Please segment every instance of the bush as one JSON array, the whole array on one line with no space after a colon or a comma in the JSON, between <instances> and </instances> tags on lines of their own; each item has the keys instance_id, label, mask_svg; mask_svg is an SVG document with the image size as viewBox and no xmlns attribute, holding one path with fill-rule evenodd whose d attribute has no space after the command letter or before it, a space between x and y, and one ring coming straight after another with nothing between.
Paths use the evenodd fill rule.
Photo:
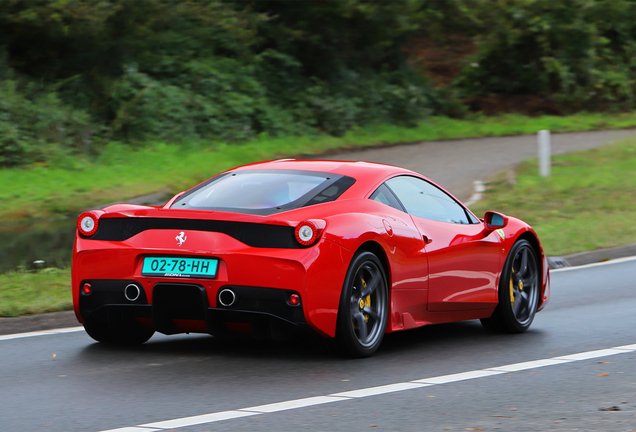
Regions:
<instances>
[{"instance_id":1,"label":"bush","mask_svg":"<svg viewBox=\"0 0 636 432\"><path fill-rule=\"evenodd\" d=\"M236 141L248 139L265 132L271 135L323 132L340 137L354 127L377 122L391 122L411 126L428 114L430 105L427 86L408 72L364 76L351 70L344 70L332 84L315 77L304 77L298 73L299 64L283 54L270 51L251 65L229 58L213 58L193 61L180 65L180 80L159 80L133 66L127 67L122 77L114 84L111 95L111 105L116 113L111 128L112 136L117 139L138 141L155 138L173 141L190 138Z\"/></svg>"},{"instance_id":2,"label":"bush","mask_svg":"<svg viewBox=\"0 0 636 432\"><path fill-rule=\"evenodd\" d=\"M630 110L636 106L636 70L634 60L636 52L636 3L629 0L574 0L564 1L542 0L508 0L500 2L476 2L464 1L466 17L478 30L479 51L463 71L456 85L463 90L465 96L501 96L530 95L546 97L566 111L593 110Z\"/></svg>"},{"instance_id":3,"label":"bush","mask_svg":"<svg viewBox=\"0 0 636 432\"><path fill-rule=\"evenodd\" d=\"M17 82L13 80L5 80L0 82L0 166L13 166L38 161L51 160L53 155L64 151L71 152L78 150L85 151L90 147L92 130L88 114L70 108L62 103L54 92L36 92L33 86L29 86L23 91L19 91Z\"/></svg>"},{"instance_id":4,"label":"bush","mask_svg":"<svg viewBox=\"0 0 636 432\"><path fill-rule=\"evenodd\" d=\"M360 0L341 2L304 2L252 1L238 2L162 0L127 1L121 0L87 0L80 2L45 0L30 2L7 0L0 3L0 33L4 47L0 47L0 80L4 80L0 95L4 101L0 109L0 167L46 160L61 163L68 153L90 150L92 134L105 141L110 139L129 144L158 139L169 142L205 140L242 141L264 133L269 135L323 133L341 136L354 127L371 123L388 122L412 125L429 112L430 86L409 70L402 48L408 33L416 28L421 2L414 0L395 2L371 2Z\"/></svg>"}]
</instances>

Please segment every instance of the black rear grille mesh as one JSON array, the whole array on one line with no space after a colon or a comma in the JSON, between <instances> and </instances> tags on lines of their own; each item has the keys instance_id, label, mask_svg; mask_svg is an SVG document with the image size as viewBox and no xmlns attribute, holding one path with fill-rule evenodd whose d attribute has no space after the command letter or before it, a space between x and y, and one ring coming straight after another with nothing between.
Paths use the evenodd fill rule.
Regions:
<instances>
[{"instance_id":1,"label":"black rear grille mesh","mask_svg":"<svg viewBox=\"0 0 636 432\"><path fill-rule=\"evenodd\" d=\"M188 219L144 218L134 218L108 218L100 219L97 232L91 238L80 234L80 237L84 239L114 241L124 241L146 230L163 230L167 229L215 232L226 234L251 247L268 248L288 248L295 249L304 247L295 240L294 227L240 222Z\"/></svg>"}]
</instances>

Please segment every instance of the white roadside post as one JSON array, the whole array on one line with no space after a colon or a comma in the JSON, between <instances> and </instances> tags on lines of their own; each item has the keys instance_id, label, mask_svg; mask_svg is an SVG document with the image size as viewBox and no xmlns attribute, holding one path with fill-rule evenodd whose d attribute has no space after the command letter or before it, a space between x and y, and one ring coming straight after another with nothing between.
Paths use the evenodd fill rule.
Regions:
<instances>
[{"instance_id":1,"label":"white roadside post","mask_svg":"<svg viewBox=\"0 0 636 432\"><path fill-rule=\"evenodd\" d=\"M540 176L545 177L549 177L551 173L550 171L551 165L550 133L550 130L540 130L538 133L538 142L539 164L539 168Z\"/></svg>"}]
</instances>

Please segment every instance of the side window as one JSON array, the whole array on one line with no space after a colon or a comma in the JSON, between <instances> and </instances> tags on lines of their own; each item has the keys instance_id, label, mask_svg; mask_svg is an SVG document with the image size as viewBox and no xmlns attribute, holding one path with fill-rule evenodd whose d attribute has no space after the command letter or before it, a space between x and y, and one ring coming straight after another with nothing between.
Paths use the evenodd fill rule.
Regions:
<instances>
[{"instance_id":1,"label":"side window","mask_svg":"<svg viewBox=\"0 0 636 432\"><path fill-rule=\"evenodd\" d=\"M398 210L405 212L404 208L396 198L394 194L389 190L386 184L382 184L369 198L395 208Z\"/></svg>"},{"instance_id":2,"label":"side window","mask_svg":"<svg viewBox=\"0 0 636 432\"><path fill-rule=\"evenodd\" d=\"M461 224L465 224L474 223L462 206L447 194L438 188L423 180L415 177L407 176L400 176L390 179L385 183L397 197L408 213L418 217L439 221Z\"/></svg>"}]
</instances>

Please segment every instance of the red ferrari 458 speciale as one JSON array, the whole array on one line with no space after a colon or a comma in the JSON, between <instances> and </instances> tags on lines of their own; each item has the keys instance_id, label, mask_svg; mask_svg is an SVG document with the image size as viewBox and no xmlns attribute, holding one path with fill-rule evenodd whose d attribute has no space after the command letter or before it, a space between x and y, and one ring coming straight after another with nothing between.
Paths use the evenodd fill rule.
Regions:
<instances>
[{"instance_id":1,"label":"red ferrari 458 speciale","mask_svg":"<svg viewBox=\"0 0 636 432\"><path fill-rule=\"evenodd\" d=\"M482 220L441 187L417 173L399 167L363 162L282 160L242 166L220 174L178 195L161 207L121 204L80 214L73 255L72 284L75 313L89 335L100 343L143 344L157 331L166 334L197 332L218 335L235 332L250 332L254 337L279 339L299 330L308 330L335 341L345 354L362 358L376 352L385 333L414 328L429 324L478 319L488 328L517 334L528 329L537 311L544 307L549 297L549 268L536 232L522 220L488 211Z\"/></svg>"}]
</instances>

